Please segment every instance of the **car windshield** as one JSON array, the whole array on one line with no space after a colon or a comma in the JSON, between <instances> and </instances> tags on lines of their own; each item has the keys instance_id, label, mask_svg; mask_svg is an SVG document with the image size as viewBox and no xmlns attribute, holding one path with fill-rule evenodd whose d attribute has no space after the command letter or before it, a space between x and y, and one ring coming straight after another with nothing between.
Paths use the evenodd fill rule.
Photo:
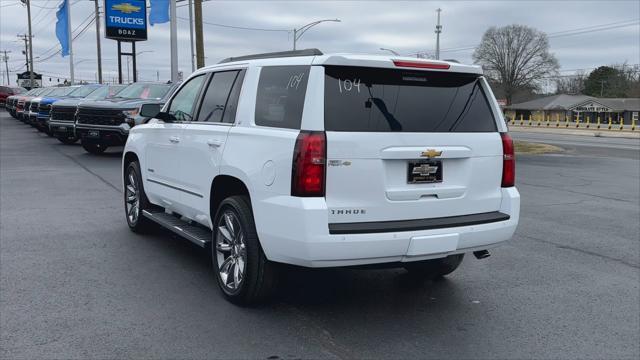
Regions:
<instances>
[{"instance_id":1,"label":"car windshield","mask_svg":"<svg viewBox=\"0 0 640 360\"><path fill-rule=\"evenodd\" d=\"M40 91L32 95L33 96L43 96L51 94L52 92L56 90L56 88L45 88Z\"/></svg>"},{"instance_id":2,"label":"car windshield","mask_svg":"<svg viewBox=\"0 0 640 360\"><path fill-rule=\"evenodd\" d=\"M47 96L64 96L68 95L72 92L76 90L78 88L72 87L59 87L61 88L57 88L47 94Z\"/></svg>"},{"instance_id":3,"label":"car windshield","mask_svg":"<svg viewBox=\"0 0 640 360\"><path fill-rule=\"evenodd\" d=\"M103 86L98 88L84 99L91 100L103 100L112 97L126 87L125 85L112 85L108 86Z\"/></svg>"},{"instance_id":4,"label":"car windshield","mask_svg":"<svg viewBox=\"0 0 640 360\"><path fill-rule=\"evenodd\" d=\"M88 95L92 93L98 88L94 85L89 85L91 86L82 86L78 88L77 88L70 93L69 94L70 97L77 98L84 98Z\"/></svg>"},{"instance_id":5,"label":"car windshield","mask_svg":"<svg viewBox=\"0 0 640 360\"><path fill-rule=\"evenodd\" d=\"M136 83L128 86L116 95L114 98L133 99L160 99L164 97L171 88L171 84L152 84Z\"/></svg>"}]
</instances>

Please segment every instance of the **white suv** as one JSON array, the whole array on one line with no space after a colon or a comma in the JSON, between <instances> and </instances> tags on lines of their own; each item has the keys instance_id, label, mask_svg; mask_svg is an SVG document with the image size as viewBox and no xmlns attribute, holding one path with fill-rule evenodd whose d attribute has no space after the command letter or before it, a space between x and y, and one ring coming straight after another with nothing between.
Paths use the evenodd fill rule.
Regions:
<instances>
[{"instance_id":1,"label":"white suv","mask_svg":"<svg viewBox=\"0 0 640 360\"><path fill-rule=\"evenodd\" d=\"M479 67L449 62L396 57L341 54L326 55L315 49L258 55L226 59L219 64L198 70L185 81L163 108L152 104L142 105L141 115L153 118L148 123L131 129L122 158L126 216L129 227L137 232L157 223L205 248L210 245L215 272L224 296L236 303L252 303L264 299L274 287L279 262L308 267L330 267L378 264L396 265L426 276L443 276L458 268L464 253L473 252L479 259L488 256L487 249L511 238L519 220L519 194L514 185L515 160L513 146L498 105Z\"/></svg>"}]
</instances>

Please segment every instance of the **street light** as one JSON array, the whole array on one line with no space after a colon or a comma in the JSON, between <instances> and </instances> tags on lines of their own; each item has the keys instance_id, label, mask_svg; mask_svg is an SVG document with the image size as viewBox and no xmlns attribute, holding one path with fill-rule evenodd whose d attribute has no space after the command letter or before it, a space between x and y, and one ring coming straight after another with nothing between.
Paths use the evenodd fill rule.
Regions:
<instances>
[{"instance_id":1,"label":"street light","mask_svg":"<svg viewBox=\"0 0 640 360\"><path fill-rule=\"evenodd\" d=\"M395 51L391 49L385 48L380 48L381 51L388 51L392 53L392 54L396 56L400 56L400 54Z\"/></svg>"},{"instance_id":2,"label":"street light","mask_svg":"<svg viewBox=\"0 0 640 360\"><path fill-rule=\"evenodd\" d=\"M339 19L324 19L322 20L317 20L319 21L312 22L301 27L296 29L293 29L293 50L296 50L296 43L305 32L312 27L319 24L323 22L341 22L341 20Z\"/></svg>"},{"instance_id":3,"label":"street light","mask_svg":"<svg viewBox=\"0 0 640 360\"><path fill-rule=\"evenodd\" d=\"M129 71L130 56L127 56L127 83L130 83L130 69ZM137 56L144 53L152 53L155 51L153 50L146 50L144 51L136 52L135 56L136 55ZM137 76L136 77L137 79Z\"/></svg>"}]
</instances>

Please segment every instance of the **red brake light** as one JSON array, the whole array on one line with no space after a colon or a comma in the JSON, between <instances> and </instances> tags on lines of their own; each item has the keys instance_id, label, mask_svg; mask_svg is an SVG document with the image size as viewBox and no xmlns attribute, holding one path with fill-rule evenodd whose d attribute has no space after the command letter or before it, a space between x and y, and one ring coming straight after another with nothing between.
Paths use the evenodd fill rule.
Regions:
<instances>
[{"instance_id":1,"label":"red brake light","mask_svg":"<svg viewBox=\"0 0 640 360\"><path fill-rule=\"evenodd\" d=\"M515 184L515 156L513 140L508 133L500 133L502 141L503 153L503 159L502 182L502 187L513 187Z\"/></svg>"},{"instance_id":2,"label":"red brake light","mask_svg":"<svg viewBox=\"0 0 640 360\"><path fill-rule=\"evenodd\" d=\"M297 138L293 156L292 183L291 192L292 196L309 197L322 197L325 193L325 174L326 152L326 137L324 132L319 132L301 131Z\"/></svg>"},{"instance_id":3,"label":"red brake light","mask_svg":"<svg viewBox=\"0 0 640 360\"><path fill-rule=\"evenodd\" d=\"M398 67L410 67L414 68L433 69L440 69L445 70L450 68L450 65L445 63L436 63L421 61L411 61L397 60L393 60L394 65Z\"/></svg>"}]
</instances>

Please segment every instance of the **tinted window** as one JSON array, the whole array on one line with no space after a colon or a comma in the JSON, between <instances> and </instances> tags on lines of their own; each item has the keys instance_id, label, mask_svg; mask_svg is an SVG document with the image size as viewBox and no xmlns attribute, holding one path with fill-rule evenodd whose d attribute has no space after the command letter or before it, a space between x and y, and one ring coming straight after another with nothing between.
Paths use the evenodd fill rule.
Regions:
<instances>
[{"instance_id":1,"label":"tinted window","mask_svg":"<svg viewBox=\"0 0 640 360\"><path fill-rule=\"evenodd\" d=\"M226 72L219 72L214 74L205 93L198 117L198 121L215 122L221 122L227 105L228 98L239 71L228 71Z\"/></svg>"},{"instance_id":2,"label":"tinted window","mask_svg":"<svg viewBox=\"0 0 640 360\"><path fill-rule=\"evenodd\" d=\"M478 75L470 74L383 69L327 66L325 70L325 129L332 131L377 132L492 132L497 131L495 121L485 94L481 87Z\"/></svg>"},{"instance_id":3,"label":"tinted window","mask_svg":"<svg viewBox=\"0 0 640 360\"><path fill-rule=\"evenodd\" d=\"M174 116L179 121L193 121L195 104L205 77L204 75L200 75L189 80L175 95L172 99L168 112ZM123 93L126 89L122 91Z\"/></svg>"},{"instance_id":4,"label":"tinted window","mask_svg":"<svg viewBox=\"0 0 640 360\"><path fill-rule=\"evenodd\" d=\"M261 71L256 102L255 121L257 125L274 127L299 129L301 120L310 66L275 66L273 67L264 67Z\"/></svg>"},{"instance_id":5,"label":"tinted window","mask_svg":"<svg viewBox=\"0 0 640 360\"><path fill-rule=\"evenodd\" d=\"M234 83L232 90L227 103L223 118L223 123L234 123L235 121L236 114L241 90L245 73L245 70L239 72Z\"/></svg>"}]
</instances>

